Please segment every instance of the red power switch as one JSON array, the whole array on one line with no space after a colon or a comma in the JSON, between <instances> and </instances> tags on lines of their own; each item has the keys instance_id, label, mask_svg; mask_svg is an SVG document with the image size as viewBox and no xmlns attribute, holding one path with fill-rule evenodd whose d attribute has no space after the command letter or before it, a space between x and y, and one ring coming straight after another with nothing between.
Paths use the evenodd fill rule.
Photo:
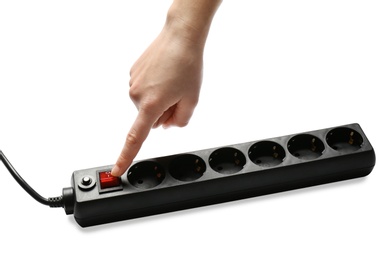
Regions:
<instances>
[{"instance_id":1,"label":"red power switch","mask_svg":"<svg viewBox=\"0 0 390 260\"><path fill-rule=\"evenodd\" d=\"M103 172L99 172L100 184L100 185L102 189L114 187L121 185L120 178L112 176L111 173L111 171L105 171Z\"/></svg>"}]
</instances>

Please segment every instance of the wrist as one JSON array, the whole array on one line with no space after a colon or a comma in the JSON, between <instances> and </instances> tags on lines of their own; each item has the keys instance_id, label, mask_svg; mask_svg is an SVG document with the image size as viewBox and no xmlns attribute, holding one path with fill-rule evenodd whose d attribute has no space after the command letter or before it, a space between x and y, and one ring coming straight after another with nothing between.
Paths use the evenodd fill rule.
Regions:
<instances>
[{"instance_id":1,"label":"wrist","mask_svg":"<svg viewBox=\"0 0 390 260\"><path fill-rule=\"evenodd\" d=\"M199 0L195 1L191 0L175 0L169 9L164 29L165 28L177 36L190 43L197 46L203 47L206 41L210 26L214 15L221 1L219 0Z\"/></svg>"}]
</instances>

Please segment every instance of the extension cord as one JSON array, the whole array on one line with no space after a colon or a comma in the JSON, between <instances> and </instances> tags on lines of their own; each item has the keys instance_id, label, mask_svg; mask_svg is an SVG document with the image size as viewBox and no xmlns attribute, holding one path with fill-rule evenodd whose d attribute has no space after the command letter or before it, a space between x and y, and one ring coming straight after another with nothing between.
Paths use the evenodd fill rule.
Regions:
<instances>
[{"instance_id":1,"label":"extension cord","mask_svg":"<svg viewBox=\"0 0 390 260\"><path fill-rule=\"evenodd\" d=\"M54 207L64 207L66 214L73 214L76 221L80 226L84 227L135 218L224 202L311 186L366 176L371 172L375 164L375 151L358 123L347 125L261 140L167 156L134 162L122 177L113 177L110 173L112 165L75 171L71 179L71 187L63 189L63 196L45 200L37 194L25 183L1 152L2 160L15 179L34 197L42 203Z\"/></svg>"}]
</instances>

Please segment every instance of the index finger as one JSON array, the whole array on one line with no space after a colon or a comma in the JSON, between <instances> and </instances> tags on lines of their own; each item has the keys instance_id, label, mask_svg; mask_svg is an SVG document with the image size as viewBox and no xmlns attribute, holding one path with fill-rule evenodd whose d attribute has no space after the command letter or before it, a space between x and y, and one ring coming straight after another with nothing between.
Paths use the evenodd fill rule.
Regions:
<instances>
[{"instance_id":1,"label":"index finger","mask_svg":"<svg viewBox=\"0 0 390 260\"><path fill-rule=\"evenodd\" d=\"M146 113L144 110L140 110L136 119L127 135L125 143L120 155L114 167L112 168L111 175L116 176L121 176L127 169L129 167L139 151L143 143L146 139L153 125L158 118L158 115L151 115L150 113Z\"/></svg>"}]
</instances>

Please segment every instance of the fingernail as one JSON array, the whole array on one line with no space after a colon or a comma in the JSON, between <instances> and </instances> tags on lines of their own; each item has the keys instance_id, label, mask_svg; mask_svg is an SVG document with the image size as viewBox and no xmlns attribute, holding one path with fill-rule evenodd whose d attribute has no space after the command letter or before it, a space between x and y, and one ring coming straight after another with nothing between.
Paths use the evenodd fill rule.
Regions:
<instances>
[{"instance_id":1,"label":"fingernail","mask_svg":"<svg viewBox=\"0 0 390 260\"><path fill-rule=\"evenodd\" d=\"M119 177L121 173L120 174L120 170L118 166L116 165L112 168L111 173L111 175L117 177Z\"/></svg>"}]
</instances>

